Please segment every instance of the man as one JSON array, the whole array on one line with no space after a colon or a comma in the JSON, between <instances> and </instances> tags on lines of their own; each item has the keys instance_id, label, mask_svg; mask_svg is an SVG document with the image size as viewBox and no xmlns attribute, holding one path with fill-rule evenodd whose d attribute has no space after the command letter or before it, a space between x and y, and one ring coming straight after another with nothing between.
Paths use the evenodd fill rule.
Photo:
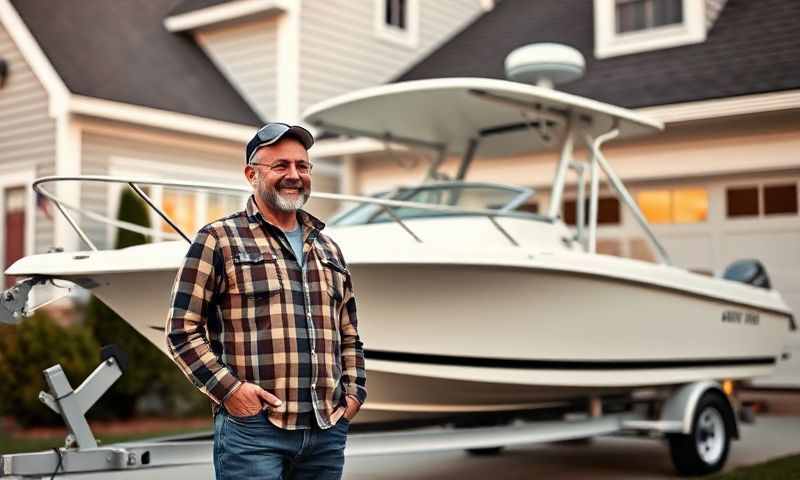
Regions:
<instances>
[{"instance_id":1,"label":"man","mask_svg":"<svg viewBox=\"0 0 800 480\"><path fill-rule=\"evenodd\" d=\"M312 166L307 152L315 140L305 128L272 122L261 128L246 146L245 178L254 189L245 209L203 227L192 244L177 275L166 330L167 345L181 371L214 402L214 466L218 479L341 478L348 425L366 398L363 350L357 331L356 306L350 275L338 246L321 232L325 224L301 209L310 195Z\"/></svg>"}]
</instances>

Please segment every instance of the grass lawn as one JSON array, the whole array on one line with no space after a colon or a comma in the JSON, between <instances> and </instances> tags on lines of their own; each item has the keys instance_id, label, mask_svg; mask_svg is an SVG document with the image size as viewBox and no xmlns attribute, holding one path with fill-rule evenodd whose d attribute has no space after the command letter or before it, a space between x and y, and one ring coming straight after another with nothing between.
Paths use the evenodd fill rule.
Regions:
<instances>
[{"instance_id":1,"label":"grass lawn","mask_svg":"<svg viewBox=\"0 0 800 480\"><path fill-rule=\"evenodd\" d=\"M43 437L16 436L0 431L0 454L46 450L64 446L64 438L66 434ZM139 432L128 434L99 434L95 436L101 445L106 445L121 442L189 433L208 432L211 428L210 422L209 425L200 427L177 427L173 425L167 425L162 428L157 428L144 432Z\"/></svg>"},{"instance_id":2,"label":"grass lawn","mask_svg":"<svg viewBox=\"0 0 800 480\"><path fill-rule=\"evenodd\" d=\"M751 466L738 468L731 472L708 477L707 480L800 480L800 455L793 455L776 459L764 463Z\"/></svg>"}]
</instances>

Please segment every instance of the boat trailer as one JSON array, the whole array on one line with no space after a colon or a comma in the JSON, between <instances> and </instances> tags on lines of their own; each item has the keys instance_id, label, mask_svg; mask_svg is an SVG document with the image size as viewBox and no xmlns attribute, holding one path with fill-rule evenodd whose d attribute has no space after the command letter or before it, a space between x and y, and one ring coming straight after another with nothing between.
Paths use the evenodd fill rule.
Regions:
<instances>
[{"instance_id":1,"label":"boat trailer","mask_svg":"<svg viewBox=\"0 0 800 480\"><path fill-rule=\"evenodd\" d=\"M730 440L738 437L738 426L732 405L717 382L706 381L677 386L661 404L656 416L647 402L626 412L603 414L603 399L590 398L587 409L562 420L536 421L518 419L506 424L470 427L447 424L443 426L350 434L345 452L346 457L432 452L450 450L466 450L473 453L495 453L504 447L535 443L577 440L606 435L628 435L665 436L669 439L674 464L683 474L695 471L702 466L703 450L723 448L726 456ZM102 361L80 386L73 389L60 363L43 371L49 390L39 394L39 400L61 416L69 432L63 448L37 452L0 455L0 477L37 478L47 477L114 478L126 479L168 475L172 478L194 478L198 474L211 474L213 443L210 434L188 435L121 443L105 446L99 445L86 419L86 413L127 369L127 355L114 345L102 348ZM710 417L707 410L710 398L714 408Z\"/></svg>"}]
</instances>

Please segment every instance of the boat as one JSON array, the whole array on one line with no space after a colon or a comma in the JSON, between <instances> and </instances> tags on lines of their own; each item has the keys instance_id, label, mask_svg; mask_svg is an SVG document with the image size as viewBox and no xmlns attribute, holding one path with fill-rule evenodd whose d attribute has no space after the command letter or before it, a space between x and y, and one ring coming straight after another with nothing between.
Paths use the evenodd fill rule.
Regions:
<instances>
[{"instance_id":1,"label":"boat","mask_svg":"<svg viewBox=\"0 0 800 480\"><path fill-rule=\"evenodd\" d=\"M377 139L405 149L421 149L431 154L432 162L422 183L369 197L314 192L313 196L356 204L331 220L326 230L343 248L357 293L361 336L365 343L369 396L358 422L379 422L533 410L579 399L674 389L678 385L710 380L742 380L771 374L780 358L787 334L795 327L793 314L778 292L765 286L766 273L758 262L739 263L717 278L675 267L601 149L606 142L659 133L664 125L640 113L541 86L483 78L446 78L390 84L343 95L311 107L304 116L307 123L326 132ZM81 209L63 203L44 187L54 182L115 182L129 185L169 223L175 225L146 195L141 186L152 185L245 194L248 189L175 181L97 176L46 177L35 181L35 189L52 200L90 249L26 256L7 268L6 274L28 279L6 292L1 310L7 323L24 315L28 290L52 280L67 280L89 290L164 352L164 323L171 287L191 235L176 229L185 239L99 252L72 216ZM547 212L536 214L518 210L537 195L533 189L465 180L475 156L492 158L551 150L558 158ZM597 253L598 192L602 174L641 225L659 261L647 262ZM566 226L559 208L568 184L577 186L577 229ZM588 161L576 160L575 150L584 146L590 154ZM462 156L456 168L446 168L448 157Z\"/></svg>"}]
</instances>

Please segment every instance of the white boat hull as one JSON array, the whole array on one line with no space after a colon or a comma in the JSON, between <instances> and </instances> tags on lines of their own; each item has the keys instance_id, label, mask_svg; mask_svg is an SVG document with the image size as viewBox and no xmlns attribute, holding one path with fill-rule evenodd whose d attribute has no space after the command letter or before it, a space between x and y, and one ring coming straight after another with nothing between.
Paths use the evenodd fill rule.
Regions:
<instances>
[{"instance_id":1,"label":"white boat hull","mask_svg":"<svg viewBox=\"0 0 800 480\"><path fill-rule=\"evenodd\" d=\"M786 314L671 289L594 275L581 275L535 267L405 263L393 264L350 263L359 301L359 329L366 346L369 400L360 421L398 420L465 413L528 409L555 405L562 401L583 396L626 392L644 387L678 384L702 380L751 378L771 374L789 328ZM175 268L155 270L59 276L83 285L96 284L92 291L160 349L165 352L164 329ZM750 323L722 321L728 311L749 315Z\"/></svg>"}]
</instances>

